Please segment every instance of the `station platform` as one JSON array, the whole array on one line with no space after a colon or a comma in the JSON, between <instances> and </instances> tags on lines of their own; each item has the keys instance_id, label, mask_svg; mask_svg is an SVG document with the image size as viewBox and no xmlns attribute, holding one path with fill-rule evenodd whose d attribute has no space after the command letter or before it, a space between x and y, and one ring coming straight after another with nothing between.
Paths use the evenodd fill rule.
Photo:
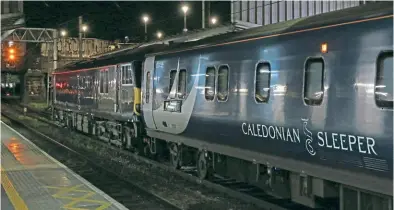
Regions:
<instances>
[{"instance_id":1,"label":"station platform","mask_svg":"<svg viewBox=\"0 0 394 210\"><path fill-rule=\"evenodd\" d=\"M1 210L56 210L60 209L79 210L119 210L128 209L78 175L43 151L26 138L1 121L1 206Z\"/></svg>"}]
</instances>

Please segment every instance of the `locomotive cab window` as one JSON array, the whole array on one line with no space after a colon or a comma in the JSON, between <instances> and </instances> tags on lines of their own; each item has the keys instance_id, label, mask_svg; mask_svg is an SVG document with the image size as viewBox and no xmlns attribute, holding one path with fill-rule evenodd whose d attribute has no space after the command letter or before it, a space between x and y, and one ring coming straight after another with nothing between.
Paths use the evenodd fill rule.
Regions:
<instances>
[{"instance_id":1,"label":"locomotive cab window","mask_svg":"<svg viewBox=\"0 0 394 210\"><path fill-rule=\"evenodd\" d=\"M177 70L171 70L170 73L169 88L168 92L171 93L171 90L173 86L174 82L176 78L176 76ZM172 94L172 97L176 96L174 95L176 94Z\"/></svg>"},{"instance_id":2,"label":"locomotive cab window","mask_svg":"<svg viewBox=\"0 0 394 210\"><path fill-rule=\"evenodd\" d=\"M184 99L186 96L186 84L187 82L186 71L185 69L181 69L179 72L178 83L177 91L177 95L179 99Z\"/></svg>"},{"instance_id":3,"label":"locomotive cab window","mask_svg":"<svg viewBox=\"0 0 394 210\"><path fill-rule=\"evenodd\" d=\"M218 101L226 101L228 97L229 91L229 70L228 66L220 66L218 72L218 82L217 86L218 90L217 93L217 97Z\"/></svg>"},{"instance_id":4,"label":"locomotive cab window","mask_svg":"<svg viewBox=\"0 0 394 210\"><path fill-rule=\"evenodd\" d=\"M270 93L270 86L271 68L269 63L265 62L261 63L259 63L256 68L255 79L255 98L256 102L260 103L264 103L268 102Z\"/></svg>"},{"instance_id":5,"label":"locomotive cab window","mask_svg":"<svg viewBox=\"0 0 394 210\"><path fill-rule=\"evenodd\" d=\"M385 52L380 54L377 60L377 67L375 83L375 100L378 107L392 109L393 107L393 51L389 51L391 52Z\"/></svg>"},{"instance_id":6,"label":"locomotive cab window","mask_svg":"<svg viewBox=\"0 0 394 210\"><path fill-rule=\"evenodd\" d=\"M309 58L306 62L305 66L304 79L304 99L303 99L306 104L312 106L317 106L321 104L323 100L324 92L324 62L322 58Z\"/></svg>"},{"instance_id":7,"label":"locomotive cab window","mask_svg":"<svg viewBox=\"0 0 394 210\"><path fill-rule=\"evenodd\" d=\"M215 68L213 67L208 67L206 71L205 89L205 99L209 101L211 101L214 99L215 91L215 83L216 75Z\"/></svg>"}]
</instances>

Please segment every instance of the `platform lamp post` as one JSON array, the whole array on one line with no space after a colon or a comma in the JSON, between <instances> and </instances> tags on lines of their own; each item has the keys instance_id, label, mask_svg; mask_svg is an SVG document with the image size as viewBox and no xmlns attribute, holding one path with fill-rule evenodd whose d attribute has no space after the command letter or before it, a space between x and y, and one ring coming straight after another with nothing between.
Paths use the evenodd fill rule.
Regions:
<instances>
[{"instance_id":1,"label":"platform lamp post","mask_svg":"<svg viewBox=\"0 0 394 210\"><path fill-rule=\"evenodd\" d=\"M187 32L187 12L189 9L190 8L186 5L184 5L183 7L182 5L182 10L184 14L184 27L183 32Z\"/></svg>"},{"instance_id":2,"label":"platform lamp post","mask_svg":"<svg viewBox=\"0 0 394 210\"><path fill-rule=\"evenodd\" d=\"M145 31L145 41L147 41L148 40L147 35L147 22L149 21L149 17L146 15L144 15L142 19L144 23Z\"/></svg>"},{"instance_id":3,"label":"platform lamp post","mask_svg":"<svg viewBox=\"0 0 394 210\"><path fill-rule=\"evenodd\" d=\"M64 39L62 43L61 44L62 49L60 50L64 50L65 46L65 38L67 35L67 31L63 29L60 31L61 38L62 37Z\"/></svg>"}]
</instances>

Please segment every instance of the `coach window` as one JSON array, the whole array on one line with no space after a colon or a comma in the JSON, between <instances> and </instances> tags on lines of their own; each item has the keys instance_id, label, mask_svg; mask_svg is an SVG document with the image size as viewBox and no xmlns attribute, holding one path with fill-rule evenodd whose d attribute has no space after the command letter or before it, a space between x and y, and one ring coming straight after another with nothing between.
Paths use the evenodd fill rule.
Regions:
<instances>
[{"instance_id":1,"label":"coach window","mask_svg":"<svg viewBox=\"0 0 394 210\"><path fill-rule=\"evenodd\" d=\"M389 51L391 52L385 52L380 54L377 60L377 66L375 86L375 100L378 107L385 108L393 109L393 51Z\"/></svg>"},{"instance_id":2,"label":"coach window","mask_svg":"<svg viewBox=\"0 0 394 210\"><path fill-rule=\"evenodd\" d=\"M128 67L127 65L128 79L128 84L133 84L132 79L133 78L131 66L130 64Z\"/></svg>"},{"instance_id":3,"label":"coach window","mask_svg":"<svg viewBox=\"0 0 394 210\"><path fill-rule=\"evenodd\" d=\"M213 67L208 67L206 71L205 89L205 99L211 101L214 99L215 91L215 83L216 75L215 68Z\"/></svg>"},{"instance_id":4,"label":"coach window","mask_svg":"<svg viewBox=\"0 0 394 210\"><path fill-rule=\"evenodd\" d=\"M147 72L146 81L146 90L145 97L146 97L145 99L146 103L149 103L150 89L150 72Z\"/></svg>"},{"instance_id":5,"label":"coach window","mask_svg":"<svg viewBox=\"0 0 394 210\"><path fill-rule=\"evenodd\" d=\"M270 64L267 62L262 62L264 63L259 63L256 68L255 77L255 100L259 103L264 103L268 102L270 94L270 87L271 69Z\"/></svg>"},{"instance_id":6,"label":"coach window","mask_svg":"<svg viewBox=\"0 0 394 210\"><path fill-rule=\"evenodd\" d=\"M183 99L185 98L186 94L186 71L185 69L181 69L179 72L178 84L177 91L178 98Z\"/></svg>"},{"instance_id":7,"label":"coach window","mask_svg":"<svg viewBox=\"0 0 394 210\"><path fill-rule=\"evenodd\" d=\"M109 91L109 72L107 69L105 72L105 90L104 88L105 93L108 93Z\"/></svg>"},{"instance_id":8,"label":"coach window","mask_svg":"<svg viewBox=\"0 0 394 210\"><path fill-rule=\"evenodd\" d=\"M127 76L126 74L127 72L125 70L125 66L121 66L122 76L122 84L126 84L126 80Z\"/></svg>"},{"instance_id":9,"label":"coach window","mask_svg":"<svg viewBox=\"0 0 394 210\"><path fill-rule=\"evenodd\" d=\"M123 66L121 67L122 71L122 84L132 84L132 80L131 76L132 78L131 71L131 66L127 65L129 66Z\"/></svg>"},{"instance_id":10,"label":"coach window","mask_svg":"<svg viewBox=\"0 0 394 210\"><path fill-rule=\"evenodd\" d=\"M218 80L217 89L218 87L217 97L219 101L226 101L228 97L229 89L229 70L228 66L223 66L220 66L218 72Z\"/></svg>"},{"instance_id":11,"label":"coach window","mask_svg":"<svg viewBox=\"0 0 394 210\"><path fill-rule=\"evenodd\" d=\"M309 58L306 62L305 66L304 81L304 101L307 105L316 106L320 105L322 103L324 94L324 62L322 58Z\"/></svg>"},{"instance_id":12,"label":"coach window","mask_svg":"<svg viewBox=\"0 0 394 210\"><path fill-rule=\"evenodd\" d=\"M100 72L100 93L104 93L104 75L102 69Z\"/></svg>"}]
</instances>

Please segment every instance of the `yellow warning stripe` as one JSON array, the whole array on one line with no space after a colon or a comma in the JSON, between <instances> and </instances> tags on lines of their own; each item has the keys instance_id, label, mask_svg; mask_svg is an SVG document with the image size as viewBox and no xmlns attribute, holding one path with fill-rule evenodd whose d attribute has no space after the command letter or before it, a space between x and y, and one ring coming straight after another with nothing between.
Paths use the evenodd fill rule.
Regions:
<instances>
[{"instance_id":1,"label":"yellow warning stripe","mask_svg":"<svg viewBox=\"0 0 394 210\"><path fill-rule=\"evenodd\" d=\"M1 184L6 192L7 195L9 199L13 205L15 209L20 210L28 210L28 208L24 201L20 196L12 184L6 173L2 167L1 168Z\"/></svg>"}]
</instances>

